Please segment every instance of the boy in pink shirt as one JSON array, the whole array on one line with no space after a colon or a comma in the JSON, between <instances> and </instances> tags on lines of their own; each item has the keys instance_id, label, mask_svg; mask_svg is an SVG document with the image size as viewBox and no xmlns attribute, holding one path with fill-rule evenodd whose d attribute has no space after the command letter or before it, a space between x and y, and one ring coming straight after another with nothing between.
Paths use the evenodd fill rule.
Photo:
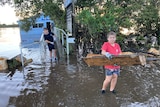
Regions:
<instances>
[{"instance_id":1,"label":"boy in pink shirt","mask_svg":"<svg viewBox=\"0 0 160 107\"><path fill-rule=\"evenodd\" d=\"M104 68L105 68L105 72L106 76L104 81L103 83L102 90L102 94L104 94L107 87L110 82L110 91L115 94L116 93L115 90L114 91L117 82L118 76L120 73L120 66L114 65L105 65ZM117 55L121 54L121 49L119 45L120 44L115 43L116 39L116 33L114 32L109 32L107 35L108 42L104 42L104 44L102 46L101 50L102 50L101 54L105 55L108 59L112 59L112 55Z\"/></svg>"}]
</instances>

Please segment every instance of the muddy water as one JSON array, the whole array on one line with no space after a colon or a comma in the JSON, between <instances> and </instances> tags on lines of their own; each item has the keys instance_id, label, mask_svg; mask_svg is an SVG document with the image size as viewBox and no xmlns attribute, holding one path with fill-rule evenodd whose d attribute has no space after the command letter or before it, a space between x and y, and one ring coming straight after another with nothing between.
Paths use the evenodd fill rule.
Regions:
<instances>
[{"instance_id":1,"label":"muddy water","mask_svg":"<svg viewBox=\"0 0 160 107\"><path fill-rule=\"evenodd\" d=\"M160 78L160 62L152 64L146 66L148 67L139 66L123 67L121 69L121 74L118 80L117 87L116 86L117 94L115 95L109 93L109 89L107 87L107 92L104 96L100 92L103 80L104 80L104 73L102 67L89 67L82 61L77 61L75 56L70 56L69 60L62 59L57 63L51 63L47 62L43 65L39 64L35 58L32 63L25 67L23 72L21 69L17 69L14 73L12 77L7 77L8 71L4 71L0 73L0 107L159 107L160 105L160 82L159 84ZM32 57L34 58L34 54Z\"/></svg>"},{"instance_id":2,"label":"muddy water","mask_svg":"<svg viewBox=\"0 0 160 107\"><path fill-rule=\"evenodd\" d=\"M67 60L59 61L57 64L53 63L47 63L42 66L38 64L33 63L27 66L24 71L18 70L15 73L12 78L8 77L6 73L1 73L0 86L0 99L1 107L11 106L12 107L159 107L160 105L160 82L159 84L160 78L159 79L160 74L159 65L157 65L152 68L149 67L145 68L141 66L131 67L123 67L121 71L121 75L119 78L118 83L116 89L118 93L115 95L109 93L109 89L107 89L107 93L105 95L101 95L100 91L102 83L104 78L103 69L100 67L87 67L83 62L79 63L75 59L75 57L71 57L69 62L65 61Z\"/></svg>"}]
</instances>

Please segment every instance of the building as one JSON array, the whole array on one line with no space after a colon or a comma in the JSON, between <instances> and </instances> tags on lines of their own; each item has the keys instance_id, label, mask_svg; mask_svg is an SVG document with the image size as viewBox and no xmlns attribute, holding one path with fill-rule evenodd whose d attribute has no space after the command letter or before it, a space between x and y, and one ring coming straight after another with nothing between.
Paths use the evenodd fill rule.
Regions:
<instances>
[{"instance_id":1,"label":"building","mask_svg":"<svg viewBox=\"0 0 160 107\"><path fill-rule=\"evenodd\" d=\"M28 31L26 31L21 28L20 29L21 43L23 45L30 44L35 42L39 42L41 36L43 32L43 28L48 28L49 30L54 27L54 21L50 19L50 17L48 16L44 17L46 16L42 15L40 17L36 19L35 24L34 23L31 27L30 25L30 30ZM19 26L23 25L22 24L22 22L20 21L18 21Z\"/></svg>"}]
</instances>

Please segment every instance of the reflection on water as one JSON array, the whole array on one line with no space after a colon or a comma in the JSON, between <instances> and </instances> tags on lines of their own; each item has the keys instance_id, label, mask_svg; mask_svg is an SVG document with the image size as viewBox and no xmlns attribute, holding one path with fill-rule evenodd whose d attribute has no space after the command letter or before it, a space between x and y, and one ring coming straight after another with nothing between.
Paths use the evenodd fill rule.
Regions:
<instances>
[{"instance_id":1,"label":"reflection on water","mask_svg":"<svg viewBox=\"0 0 160 107\"><path fill-rule=\"evenodd\" d=\"M20 42L20 35L19 28L15 27L16 28L0 28L0 43L3 43L1 42L5 43L8 42L6 43L10 43L19 44Z\"/></svg>"},{"instance_id":2,"label":"reflection on water","mask_svg":"<svg viewBox=\"0 0 160 107\"><path fill-rule=\"evenodd\" d=\"M160 86L159 82L160 80L160 62L158 62L152 66L144 67L140 66L122 67L121 74L118 80L118 83L116 89L118 93L115 95L111 94L108 89L106 95L101 95L100 91L104 77L103 67L90 67L86 66L83 61L77 63L76 57L71 56L69 61L65 60L60 60L57 64L52 62L52 64L48 62L42 65L38 62L38 50L34 49L24 49L24 52L29 53L25 55L34 59L32 63L25 67L24 72L19 69L17 69L15 73L11 79L7 77L7 73L3 72L0 73L0 107L7 107L5 106L12 107L159 107L160 105L160 90L159 92Z\"/></svg>"},{"instance_id":3,"label":"reflection on water","mask_svg":"<svg viewBox=\"0 0 160 107\"><path fill-rule=\"evenodd\" d=\"M12 50L16 50L19 51L20 37L20 35L19 28L15 28L17 27L13 28L0 28L0 50L1 54L5 54L3 52Z\"/></svg>"},{"instance_id":4,"label":"reflection on water","mask_svg":"<svg viewBox=\"0 0 160 107\"><path fill-rule=\"evenodd\" d=\"M4 74L0 76L2 77L1 81L0 89L6 90L1 92L0 91L0 96L2 95L3 99L8 95L9 99L2 103L5 105L19 107L25 106L26 107L160 107L160 91L159 93L160 86L159 81L160 81L158 69L159 65L153 69L151 68L145 68L141 66L131 67L123 67L118 83L116 88L118 92L117 95L110 94L108 89L106 95L101 95L100 90L104 77L103 71L102 67L88 67L82 62L77 63L75 57L71 57L69 63L66 61L61 61L57 64L46 63L44 66L33 64L28 65L25 69L24 76L22 75L23 73L19 71L13 76L12 80L7 79Z\"/></svg>"}]
</instances>

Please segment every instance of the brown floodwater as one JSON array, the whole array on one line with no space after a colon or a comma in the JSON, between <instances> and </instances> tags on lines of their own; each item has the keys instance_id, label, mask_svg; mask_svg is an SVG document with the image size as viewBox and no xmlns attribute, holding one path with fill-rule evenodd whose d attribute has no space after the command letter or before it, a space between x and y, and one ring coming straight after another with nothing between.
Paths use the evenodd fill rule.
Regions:
<instances>
[{"instance_id":1,"label":"brown floodwater","mask_svg":"<svg viewBox=\"0 0 160 107\"><path fill-rule=\"evenodd\" d=\"M69 61L65 60L66 59L61 60L57 63L50 63L48 62L43 65L38 64L34 63L30 64L24 68L24 72L20 70L16 70L12 78L11 77L7 77L7 73L1 73L0 78L1 76L0 83L0 101L1 107L159 107L160 105L160 82L159 84L160 78L159 79L160 74L159 65L155 65L152 69L150 66L144 68L144 67L140 66L122 67L120 76L118 80L117 87L116 86L117 93L116 95L109 93L109 89L107 89L107 93L103 95L100 92L103 80L104 80L104 73L102 67L88 67L83 61L77 62L76 57L72 56Z\"/></svg>"},{"instance_id":2,"label":"brown floodwater","mask_svg":"<svg viewBox=\"0 0 160 107\"><path fill-rule=\"evenodd\" d=\"M23 71L22 69L17 69L14 71L4 71L0 72L0 107L160 107L160 90L159 92L160 86L160 62L152 63L154 64L149 64L145 67L141 66L137 66L121 67L121 75L119 76L117 86L116 85L117 94L115 95L109 92L109 88L107 88L106 94L102 95L101 90L102 83L104 79L104 72L103 67L89 67L82 61L77 60L76 56L73 55L68 58L70 59L60 59L58 63L53 63L47 62L43 64L36 60L40 57L32 53L36 53L35 48L34 50L24 51L33 58L33 62L26 66ZM9 72L13 73L13 76L8 76Z\"/></svg>"}]
</instances>

